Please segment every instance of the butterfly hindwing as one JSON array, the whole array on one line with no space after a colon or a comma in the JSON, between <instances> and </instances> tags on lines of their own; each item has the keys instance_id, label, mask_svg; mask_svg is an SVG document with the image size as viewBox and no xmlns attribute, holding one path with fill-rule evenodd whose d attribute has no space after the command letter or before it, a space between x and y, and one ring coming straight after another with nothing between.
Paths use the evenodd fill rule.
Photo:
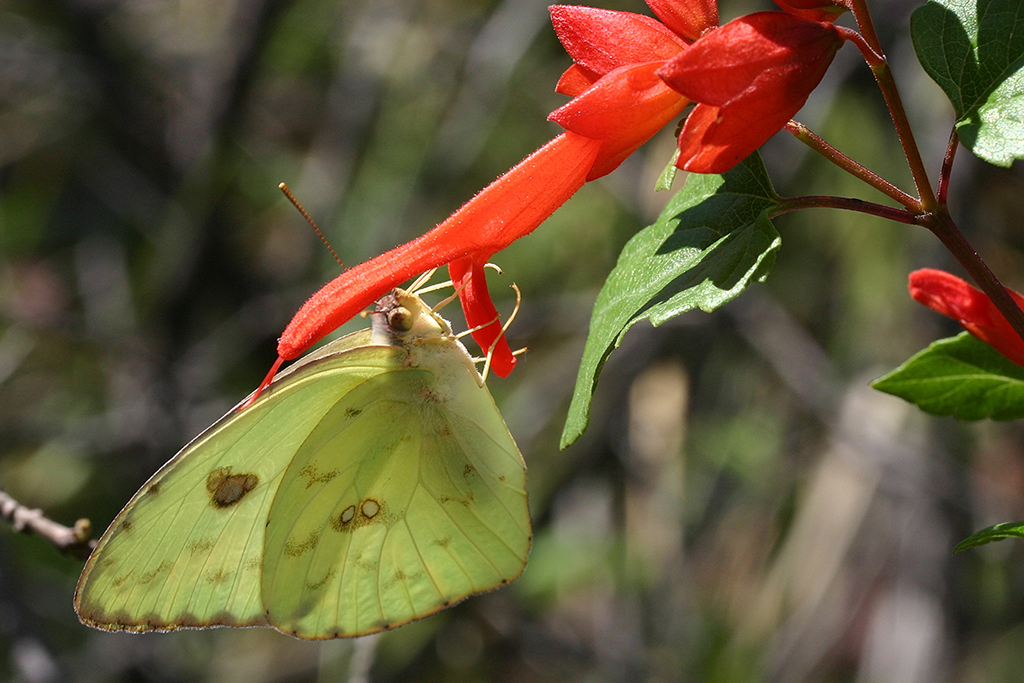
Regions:
<instances>
[{"instance_id":1,"label":"butterfly hindwing","mask_svg":"<svg viewBox=\"0 0 1024 683\"><path fill-rule=\"evenodd\" d=\"M522 460L486 390L476 384L475 375L465 367L465 351L448 341L431 345L429 353L419 353L417 368L399 364L353 391L327 413L303 444L285 475L269 517L263 595L270 622L278 628L303 637L320 638L362 634L390 628L437 611L469 595L502 585L521 574L531 539Z\"/></svg>"}]
</instances>

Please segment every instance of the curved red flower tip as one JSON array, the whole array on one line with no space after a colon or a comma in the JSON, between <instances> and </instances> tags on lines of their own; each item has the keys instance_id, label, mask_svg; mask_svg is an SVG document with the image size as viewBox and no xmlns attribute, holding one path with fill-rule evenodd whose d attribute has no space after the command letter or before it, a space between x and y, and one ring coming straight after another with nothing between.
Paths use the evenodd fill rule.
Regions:
<instances>
[{"instance_id":1,"label":"curved red flower tip","mask_svg":"<svg viewBox=\"0 0 1024 683\"><path fill-rule=\"evenodd\" d=\"M729 170L779 131L803 105L811 92L820 82L843 40L838 30L830 24L814 22L783 12L763 12L744 16L706 34L658 71L658 75L671 87L698 104L688 117L679 139L680 154L677 163L678 168L699 173L721 173Z\"/></svg>"},{"instance_id":2,"label":"curved red flower tip","mask_svg":"<svg viewBox=\"0 0 1024 683\"><path fill-rule=\"evenodd\" d=\"M583 185L601 147L601 142L566 132L552 140L484 189L442 223L421 237L349 269L327 284L300 308L279 339L278 350L280 358L289 360L297 357L312 345L395 287L425 271L469 258L481 267L492 255L533 230ZM474 276L460 296L471 325L487 323L497 314L487 292L486 281ZM510 371L514 361L509 350L507 360L493 359L492 366L500 377ZM486 329L473 334L486 350L497 335Z\"/></svg>"},{"instance_id":3,"label":"curved red flower tip","mask_svg":"<svg viewBox=\"0 0 1024 683\"><path fill-rule=\"evenodd\" d=\"M553 112L548 118L571 132L602 141L601 150L586 180L592 180L611 172L629 155L682 112L689 102L655 75L658 69L688 47L690 34L696 35L717 23L717 10L713 0L659 0L651 5L659 15L668 18L666 24L639 14L576 6L552 6L550 10L556 33L575 63L563 75L556 88L558 92L572 96L573 100Z\"/></svg>"},{"instance_id":4,"label":"curved red flower tip","mask_svg":"<svg viewBox=\"0 0 1024 683\"><path fill-rule=\"evenodd\" d=\"M943 271L932 269L923 269L911 273L909 277L909 288L912 298L930 308L959 322L972 335L994 347L997 351L1016 364L1024 366L1024 342L987 295L958 277ZM1018 306L1024 307L1024 296L1012 290L1007 290Z\"/></svg>"},{"instance_id":5,"label":"curved red flower tip","mask_svg":"<svg viewBox=\"0 0 1024 683\"><path fill-rule=\"evenodd\" d=\"M489 293L483 264L470 257L453 262L448 265L450 277L457 288L461 287L459 294L469 329L474 330L471 334L486 355L490 351L491 358L490 369L501 377L507 376L515 366L516 360L502 331L502 325Z\"/></svg>"},{"instance_id":6,"label":"curved red flower tip","mask_svg":"<svg viewBox=\"0 0 1024 683\"><path fill-rule=\"evenodd\" d=\"M776 4L785 11L808 20L819 22L832 23L849 9L840 3L827 0L775 0Z\"/></svg>"},{"instance_id":7,"label":"curved red flower tip","mask_svg":"<svg viewBox=\"0 0 1024 683\"><path fill-rule=\"evenodd\" d=\"M665 25L651 17L633 13L580 6L555 5L549 8L553 27L561 43L577 65L598 76L602 76L619 67L654 61L665 61L673 57L686 47L689 43Z\"/></svg>"},{"instance_id":8,"label":"curved red flower tip","mask_svg":"<svg viewBox=\"0 0 1024 683\"><path fill-rule=\"evenodd\" d=\"M718 26L717 0L691 0L687 2L680 2L676 0L647 0L647 4L658 18L668 27L676 33L692 41L697 39L705 32L714 27Z\"/></svg>"}]
</instances>

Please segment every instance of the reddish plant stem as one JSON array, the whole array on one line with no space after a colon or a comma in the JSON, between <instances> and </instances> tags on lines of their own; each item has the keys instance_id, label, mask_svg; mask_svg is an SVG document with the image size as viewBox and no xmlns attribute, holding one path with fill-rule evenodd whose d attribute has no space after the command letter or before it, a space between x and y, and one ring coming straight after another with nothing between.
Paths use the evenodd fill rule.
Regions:
<instances>
[{"instance_id":1,"label":"reddish plant stem","mask_svg":"<svg viewBox=\"0 0 1024 683\"><path fill-rule=\"evenodd\" d=\"M861 49L875 77L887 105L906 157L924 210L930 212L938 209L938 203L936 199L897 89L866 6L866 0L848 0L865 42L872 49L868 51Z\"/></svg>"},{"instance_id":2,"label":"reddish plant stem","mask_svg":"<svg viewBox=\"0 0 1024 683\"><path fill-rule=\"evenodd\" d=\"M829 196L802 196L785 198L770 213L771 217L797 210L811 208L833 208L853 211L881 217L901 223L913 225L918 224L918 217L912 212L852 198Z\"/></svg>"},{"instance_id":3,"label":"reddish plant stem","mask_svg":"<svg viewBox=\"0 0 1024 683\"><path fill-rule=\"evenodd\" d=\"M950 136L939 177L939 181L937 193L937 201L942 206L946 206L952 167L959 142L958 135L956 128L954 126Z\"/></svg>"},{"instance_id":4,"label":"reddish plant stem","mask_svg":"<svg viewBox=\"0 0 1024 683\"><path fill-rule=\"evenodd\" d=\"M792 120L784 127L792 135L831 162L902 205L915 214L922 212L921 202L901 190L893 184L844 154L815 134L803 124Z\"/></svg>"},{"instance_id":5,"label":"reddish plant stem","mask_svg":"<svg viewBox=\"0 0 1024 683\"><path fill-rule=\"evenodd\" d=\"M847 171L882 191L909 209L905 211L852 199L833 197L805 197L784 199L772 214L776 215L801 208L824 207L847 209L879 216L903 223L916 224L928 228L949 250L1001 312L1020 337L1024 341L1024 313L980 256L955 225L946 207L950 175L959 137L954 129L950 137L939 178L938 195L934 194L902 103L869 14L865 0L839 0L852 11L860 29L860 35L845 29L840 30L843 37L856 45L872 70L889 110L921 199L909 203L881 188L871 172L833 150L826 143L819 144L801 131L788 128L790 132Z\"/></svg>"},{"instance_id":6,"label":"reddish plant stem","mask_svg":"<svg viewBox=\"0 0 1024 683\"><path fill-rule=\"evenodd\" d=\"M832 208L854 211L884 218L905 224L919 225L930 230L954 256L976 283L989 297L1022 339L1024 339L1024 313L1011 297L995 275L959 230L944 207L934 212L921 214L851 198L828 196L803 196L782 199L770 213L771 217L797 210L811 208Z\"/></svg>"},{"instance_id":7,"label":"reddish plant stem","mask_svg":"<svg viewBox=\"0 0 1024 683\"><path fill-rule=\"evenodd\" d=\"M919 217L920 224L927 228L940 239L944 245L965 269L976 283L993 302L1021 338L1024 339L1024 313L1011 297L995 275L958 229L944 206L936 211Z\"/></svg>"}]
</instances>

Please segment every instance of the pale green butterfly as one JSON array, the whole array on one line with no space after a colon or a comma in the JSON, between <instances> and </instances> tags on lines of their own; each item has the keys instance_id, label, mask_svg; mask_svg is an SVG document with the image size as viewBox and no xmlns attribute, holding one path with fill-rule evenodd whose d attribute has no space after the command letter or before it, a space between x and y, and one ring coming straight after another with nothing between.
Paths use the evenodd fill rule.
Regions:
<instances>
[{"instance_id":1,"label":"pale green butterfly","mask_svg":"<svg viewBox=\"0 0 1024 683\"><path fill-rule=\"evenodd\" d=\"M219 626L269 626L303 639L357 636L392 628L441 610L468 596L507 584L523 572L531 541L524 462L469 354L445 322L414 294L397 290L377 303L372 329L350 334L315 351L285 371L248 408L225 416L186 446L142 487L109 526L86 564L77 587L74 605L83 623L107 630L146 631Z\"/></svg>"}]
</instances>

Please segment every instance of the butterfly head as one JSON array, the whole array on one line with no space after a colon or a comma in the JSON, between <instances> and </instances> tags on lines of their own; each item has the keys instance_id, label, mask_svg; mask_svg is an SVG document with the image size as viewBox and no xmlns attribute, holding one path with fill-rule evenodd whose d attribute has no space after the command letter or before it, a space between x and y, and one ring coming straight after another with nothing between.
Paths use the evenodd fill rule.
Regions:
<instances>
[{"instance_id":1,"label":"butterfly head","mask_svg":"<svg viewBox=\"0 0 1024 683\"><path fill-rule=\"evenodd\" d=\"M415 294L400 289L396 289L377 301L372 317L373 327L373 343L389 345L429 337L438 337L451 334L448 324L436 314Z\"/></svg>"}]
</instances>

